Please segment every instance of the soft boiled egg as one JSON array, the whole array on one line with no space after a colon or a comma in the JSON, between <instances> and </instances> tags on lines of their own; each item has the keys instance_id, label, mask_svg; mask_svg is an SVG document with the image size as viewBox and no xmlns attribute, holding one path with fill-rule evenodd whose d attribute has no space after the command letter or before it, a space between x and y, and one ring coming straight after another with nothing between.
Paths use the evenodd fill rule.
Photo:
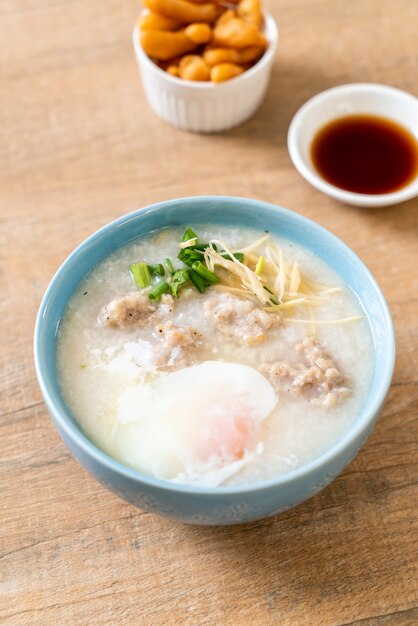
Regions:
<instances>
[{"instance_id":1,"label":"soft boiled egg","mask_svg":"<svg viewBox=\"0 0 418 626\"><path fill-rule=\"evenodd\" d=\"M118 424L115 434L116 453L120 460L140 470L155 476L181 482L193 482L210 486L219 484L238 470L263 448L259 438L261 422L267 418L277 404L277 396L272 386L263 375L253 368L242 364L217 361L207 361L153 380L152 382L134 385L125 390L120 398L118 408Z\"/></svg>"}]
</instances>

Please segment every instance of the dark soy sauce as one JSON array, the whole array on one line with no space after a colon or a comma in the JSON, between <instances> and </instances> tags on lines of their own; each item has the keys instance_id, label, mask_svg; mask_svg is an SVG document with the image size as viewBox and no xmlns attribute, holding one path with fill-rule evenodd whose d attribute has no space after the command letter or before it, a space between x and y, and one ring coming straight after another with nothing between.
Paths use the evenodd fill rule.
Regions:
<instances>
[{"instance_id":1,"label":"dark soy sauce","mask_svg":"<svg viewBox=\"0 0 418 626\"><path fill-rule=\"evenodd\" d=\"M311 156L314 166L322 177L331 184L348 191L365 194L383 194L397 191L412 181L418 173L418 142L411 133L393 121L381 117L369 115L353 115L334 120L319 130L313 140L311 148Z\"/></svg>"}]
</instances>

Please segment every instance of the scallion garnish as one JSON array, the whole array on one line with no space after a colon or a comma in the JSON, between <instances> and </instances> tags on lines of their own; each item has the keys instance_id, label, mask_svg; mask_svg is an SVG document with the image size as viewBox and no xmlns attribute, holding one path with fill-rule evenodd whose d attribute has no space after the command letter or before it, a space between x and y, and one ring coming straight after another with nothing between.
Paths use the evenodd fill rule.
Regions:
<instances>
[{"instance_id":1,"label":"scallion garnish","mask_svg":"<svg viewBox=\"0 0 418 626\"><path fill-rule=\"evenodd\" d=\"M172 263L170 259L168 258L166 258L165 261L165 263L170 274L174 274L175 271Z\"/></svg>"},{"instance_id":2,"label":"scallion garnish","mask_svg":"<svg viewBox=\"0 0 418 626\"><path fill-rule=\"evenodd\" d=\"M196 271L199 276L200 276L208 282L212 284L217 284L220 280L216 274L211 271L200 261L195 261L192 266L192 270Z\"/></svg>"},{"instance_id":3,"label":"scallion garnish","mask_svg":"<svg viewBox=\"0 0 418 626\"><path fill-rule=\"evenodd\" d=\"M175 298L179 298L179 291L183 286L189 279L189 270L185 269L179 269L174 272L172 279L169 285L172 294Z\"/></svg>"},{"instance_id":4,"label":"scallion garnish","mask_svg":"<svg viewBox=\"0 0 418 626\"><path fill-rule=\"evenodd\" d=\"M151 290L148 295L149 300L159 300L163 294L167 293L168 292L170 288L168 283L164 280L158 282Z\"/></svg>"},{"instance_id":5,"label":"scallion garnish","mask_svg":"<svg viewBox=\"0 0 418 626\"><path fill-rule=\"evenodd\" d=\"M202 259L202 254L196 251L192 248L181 249L177 258L185 264L191 267L193 263Z\"/></svg>"},{"instance_id":6,"label":"scallion garnish","mask_svg":"<svg viewBox=\"0 0 418 626\"><path fill-rule=\"evenodd\" d=\"M138 287L143 288L148 287L151 283L151 277L150 272L148 266L145 262L141 262L130 265L130 270Z\"/></svg>"},{"instance_id":7,"label":"scallion garnish","mask_svg":"<svg viewBox=\"0 0 418 626\"><path fill-rule=\"evenodd\" d=\"M189 227L188 227L185 232L182 239L182 242L186 242L192 239L196 239L196 243L197 241L197 236L195 232Z\"/></svg>"},{"instance_id":8,"label":"scallion garnish","mask_svg":"<svg viewBox=\"0 0 418 626\"><path fill-rule=\"evenodd\" d=\"M164 293L170 292L174 298L179 298L180 291L186 283L191 282L201 294L208 288L222 281L213 271L215 264L230 270L229 264L224 265L223 259L235 263L234 268L235 272L240 269L236 262L240 264L244 263L244 252L231 253L220 243L199 243L198 235L188 226L183 235L177 258L184 265L179 270L175 268L170 258L165 258L164 263L146 264L145 262L135 263L129 267L138 287L142 288L150 286L150 290L148 296L150 300L159 300ZM265 258L260 256L253 273L260 276L263 270ZM264 286L270 294L270 304L279 304L280 300L271 290ZM158 283L153 281L155 277L161 278ZM164 279L168 273L168 279ZM266 295L263 300L265 303Z\"/></svg>"},{"instance_id":9,"label":"scallion garnish","mask_svg":"<svg viewBox=\"0 0 418 626\"><path fill-rule=\"evenodd\" d=\"M255 272L257 275L261 275L264 265L265 261L265 257L264 256L260 256L256 265Z\"/></svg>"},{"instance_id":10,"label":"scallion garnish","mask_svg":"<svg viewBox=\"0 0 418 626\"><path fill-rule=\"evenodd\" d=\"M209 247L209 243L205 243L201 244L197 243L193 246L195 250L198 250L203 252ZM212 248L216 251L217 251L217 247L215 244L211 244Z\"/></svg>"},{"instance_id":11,"label":"scallion garnish","mask_svg":"<svg viewBox=\"0 0 418 626\"><path fill-rule=\"evenodd\" d=\"M279 300L267 286L262 287L269 293L271 294L270 300L272 304L278 305L280 303Z\"/></svg>"},{"instance_id":12,"label":"scallion garnish","mask_svg":"<svg viewBox=\"0 0 418 626\"><path fill-rule=\"evenodd\" d=\"M154 264L152 265L148 265L148 268L151 273L155 276L161 276L161 277L165 275L165 271L163 265L161 264Z\"/></svg>"},{"instance_id":13,"label":"scallion garnish","mask_svg":"<svg viewBox=\"0 0 418 626\"><path fill-rule=\"evenodd\" d=\"M182 249L194 248L197 240L194 238L191 239L180 243L179 246Z\"/></svg>"},{"instance_id":14,"label":"scallion garnish","mask_svg":"<svg viewBox=\"0 0 418 626\"><path fill-rule=\"evenodd\" d=\"M209 285L209 283L203 278L194 270L190 268L189 273L189 277L191 281L196 288L202 294Z\"/></svg>"},{"instance_id":15,"label":"scallion garnish","mask_svg":"<svg viewBox=\"0 0 418 626\"><path fill-rule=\"evenodd\" d=\"M238 253L233 253L233 257L237 260L242 263L244 259L244 255L245 254L241 253L236 252ZM222 258L232 261L233 260L230 255L226 254L221 254Z\"/></svg>"}]
</instances>

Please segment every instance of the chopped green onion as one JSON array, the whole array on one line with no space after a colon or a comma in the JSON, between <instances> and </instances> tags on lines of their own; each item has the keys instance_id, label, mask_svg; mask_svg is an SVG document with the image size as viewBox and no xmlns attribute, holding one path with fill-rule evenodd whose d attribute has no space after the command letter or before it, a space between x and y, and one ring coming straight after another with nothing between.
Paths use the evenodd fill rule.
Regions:
<instances>
[{"instance_id":1,"label":"chopped green onion","mask_svg":"<svg viewBox=\"0 0 418 626\"><path fill-rule=\"evenodd\" d=\"M201 244L197 243L193 246L195 250L204 251L208 248L210 244L208 243L203 243ZM216 251L217 251L217 247L215 244L211 244L211 247Z\"/></svg>"},{"instance_id":2,"label":"chopped green onion","mask_svg":"<svg viewBox=\"0 0 418 626\"><path fill-rule=\"evenodd\" d=\"M158 282L151 290L148 295L149 300L159 300L163 294L167 293L168 292L170 288L168 283L164 280Z\"/></svg>"},{"instance_id":3,"label":"chopped green onion","mask_svg":"<svg viewBox=\"0 0 418 626\"><path fill-rule=\"evenodd\" d=\"M264 286L264 289L271 294L270 301L272 304L276 305L280 304L280 302L279 300L267 286Z\"/></svg>"},{"instance_id":4,"label":"chopped green onion","mask_svg":"<svg viewBox=\"0 0 418 626\"><path fill-rule=\"evenodd\" d=\"M190 270L189 271L189 277L191 281L199 292L203 293L208 286L208 285L207 281L202 278L197 272L192 269Z\"/></svg>"},{"instance_id":5,"label":"chopped green onion","mask_svg":"<svg viewBox=\"0 0 418 626\"><path fill-rule=\"evenodd\" d=\"M172 277L172 279L169 286L173 296L177 299L179 296L179 291L182 287L189 279L189 270L185 269L176 270Z\"/></svg>"},{"instance_id":6,"label":"chopped green onion","mask_svg":"<svg viewBox=\"0 0 418 626\"><path fill-rule=\"evenodd\" d=\"M238 253L233 253L233 257L237 260L242 263L244 259L244 255L245 254L241 253L236 252ZM230 255L226 254L222 254L224 255L221 255L224 259L232 261L233 260Z\"/></svg>"},{"instance_id":7,"label":"chopped green onion","mask_svg":"<svg viewBox=\"0 0 418 626\"><path fill-rule=\"evenodd\" d=\"M193 238L191 239L186 241L179 244L180 249L194 248L197 241L197 239Z\"/></svg>"},{"instance_id":8,"label":"chopped green onion","mask_svg":"<svg viewBox=\"0 0 418 626\"><path fill-rule=\"evenodd\" d=\"M271 289L270 289L264 285L264 289L270 293L271 293L271 297L270 300L271 304L280 304L280 300L275 296Z\"/></svg>"},{"instance_id":9,"label":"chopped green onion","mask_svg":"<svg viewBox=\"0 0 418 626\"><path fill-rule=\"evenodd\" d=\"M256 265L255 272L257 275L261 275L264 265L265 261L265 257L264 256L260 256Z\"/></svg>"},{"instance_id":10,"label":"chopped green onion","mask_svg":"<svg viewBox=\"0 0 418 626\"><path fill-rule=\"evenodd\" d=\"M165 275L165 271L163 265L161 264L155 264L151 265L148 265L148 268L150 272L154 275L163 276Z\"/></svg>"},{"instance_id":11,"label":"chopped green onion","mask_svg":"<svg viewBox=\"0 0 418 626\"><path fill-rule=\"evenodd\" d=\"M139 262L134 264L130 266L130 270L135 280L136 284L139 288L145 288L151 284L151 277L149 269L147 264L143 262Z\"/></svg>"},{"instance_id":12,"label":"chopped green onion","mask_svg":"<svg viewBox=\"0 0 418 626\"><path fill-rule=\"evenodd\" d=\"M211 284L215 284L219 283L219 278L202 263L198 261L192 264L192 269L195 271L203 278Z\"/></svg>"},{"instance_id":13,"label":"chopped green onion","mask_svg":"<svg viewBox=\"0 0 418 626\"><path fill-rule=\"evenodd\" d=\"M197 241L197 236L195 232L189 227L188 227L185 232L182 239L182 242L186 242L192 239L196 239L196 243Z\"/></svg>"},{"instance_id":14,"label":"chopped green onion","mask_svg":"<svg viewBox=\"0 0 418 626\"><path fill-rule=\"evenodd\" d=\"M177 258L185 264L191 267L192 266L194 262L199 261L203 258L202 257L201 253L197 252L192 248L181 249L180 251Z\"/></svg>"},{"instance_id":15,"label":"chopped green onion","mask_svg":"<svg viewBox=\"0 0 418 626\"><path fill-rule=\"evenodd\" d=\"M165 261L165 263L170 274L174 274L175 271L172 263L170 259L168 258L166 258Z\"/></svg>"}]
</instances>

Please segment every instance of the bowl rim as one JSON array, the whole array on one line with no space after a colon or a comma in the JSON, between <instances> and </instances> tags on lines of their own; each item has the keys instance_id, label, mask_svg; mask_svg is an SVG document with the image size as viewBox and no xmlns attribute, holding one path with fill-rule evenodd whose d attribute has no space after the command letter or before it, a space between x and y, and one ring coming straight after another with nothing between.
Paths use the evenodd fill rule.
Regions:
<instances>
[{"instance_id":1,"label":"bowl rim","mask_svg":"<svg viewBox=\"0 0 418 626\"><path fill-rule=\"evenodd\" d=\"M362 434L368 434L368 427L373 424L379 413L391 384L395 360L395 337L392 319L384 296L374 277L365 265L349 247L332 233L315 222L295 212L273 204L257 200L231 196L195 196L173 199L152 204L123 215L101 227L79 244L60 266L50 282L42 299L36 320L34 336L34 362L39 385L46 405L55 423L84 453L109 470L140 485L142 484L165 492L215 496L247 494L253 492L261 492L280 485L289 484L308 475L339 456ZM386 327L387 355L384 370L378 382L378 386L367 411L363 407L360 411L362 418L354 421L343 435L334 445L312 461L286 473L269 479L241 485L220 487L206 487L189 484L180 484L153 477L121 463L96 446L84 433L81 427L76 424L75 420L60 393L55 390L59 388L55 365L49 368L43 357L43 335L48 331L43 322L51 295L65 279L65 274L77 261L77 257L83 249L99 242L103 236L125 222L140 219L142 215L163 212L166 208L178 205L195 205L197 201L210 203L221 202L233 205L240 204L244 209L261 207L265 210L283 215L314 230L322 237L331 238L349 260L360 266L375 292L384 316ZM62 405L63 411L57 405L59 401Z\"/></svg>"},{"instance_id":2,"label":"bowl rim","mask_svg":"<svg viewBox=\"0 0 418 626\"><path fill-rule=\"evenodd\" d=\"M287 144L290 157L294 165L301 175L313 186L320 191L342 202L360 206L370 207L387 206L395 204L414 198L418 193L418 172L414 179L397 191L381 194L363 194L345 190L330 183L320 176L314 169L309 167L299 148L298 141L300 134L299 125L312 111L328 100L333 98L335 94L347 94L347 96L360 92L378 93L383 99L391 97L406 100L418 107L418 99L412 94L392 86L376 83L359 82L338 85L325 90L315 95L304 103L296 112L290 123L287 136ZM416 133L411 127L410 120L400 123L418 140ZM378 114L382 117L392 118L390 105L387 105L387 113ZM329 121L343 116L338 115L330 117ZM307 139L301 141L306 145ZM318 125L316 131L322 126Z\"/></svg>"},{"instance_id":3,"label":"bowl rim","mask_svg":"<svg viewBox=\"0 0 418 626\"><path fill-rule=\"evenodd\" d=\"M212 90L216 89L219 92L228 90L230 85L236 85L250 78L264 67L270 63L277 49L279 38L279 30L276 22L270 13L264 11L265 26L268 45L262 56L253 66L246 70L240 75L221 83L213 83L210 81L192 81L183 79L173 76L154 63L146 53L140 43L138 21L136 21L133 31L133 45L137 58L141 61L152 71L163 80L176 86L197 91Z\"/></svg>"}]
</instances>

